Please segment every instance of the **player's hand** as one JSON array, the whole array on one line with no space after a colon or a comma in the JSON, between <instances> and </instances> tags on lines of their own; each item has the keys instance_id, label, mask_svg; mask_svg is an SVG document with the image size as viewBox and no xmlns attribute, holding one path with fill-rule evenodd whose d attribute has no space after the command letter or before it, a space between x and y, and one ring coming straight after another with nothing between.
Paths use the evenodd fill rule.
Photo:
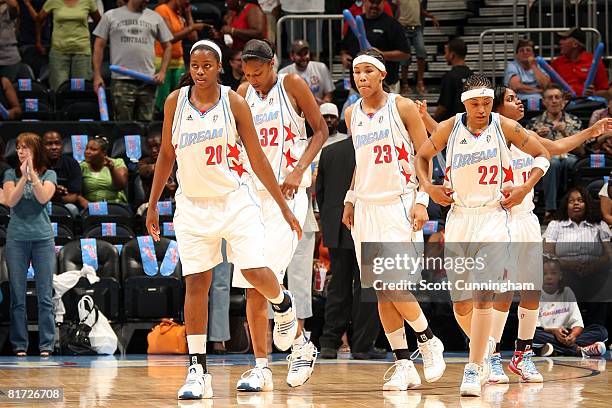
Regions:
<instances>
[{"instance_id":1,"label":"player's hand","mask_svg":"<svg viewBox=\"0 0 612 408\"><path fill-rule=\"evenodd\" d=\"M605 118L598 121L591 127L592 133L590 139L597 138L600 136L605 135L609 136L612 135L612 118Z\"/></svg>"},{"instance_id":2,"label":"player's hand","mask_svg":"<svg viewBox=\"0 0 612 408\"><path fill-rule=\"evenodd\" d=\"M432 185L426 191L429 195L432 200L438 204L444 206L448 206L454 202L452 195L454 192L453 190L442 185Z\"/></svg>"},{"instance_id":3,"label":"player's hand","mask_svg":"<svg viewBox=\"0 0 612 408\"><path fill-rule=\"evenodd\" d=\"M420 231L423 227L425 223L429 220L428 216L427 209L424 205L420 204L413 205L409 215L410 221L412 225L413 231Z\"/></svg>"},{"instance_id":4,"label":"player's hand","mask_svg":"<svg viewBox=\"0 0 612 408\"><path fill-rule=\"evenodd\" d=\"M416 100L414 101L418 109L420 115L423 116L426 112L427 114L427 101L425 100Z\"/></svg>"},{"instance_id":5,"label":"player's hand","mask_svg":"<svg viewBox=\"0 0 612 408\"><path fill-rule=\"evenodd\" d=\"M342 219L342 223L350 230L351 230L353 225L354 225L354 208L352 204L350 203L346 203L344 207Z\"/></svg>"},{"instance_id":6,"label":"player's hand","mask_svg":"<svg viewBox=\"0 0 612 408\"><path fill-rule=\"evenodd\" d=\"M505 209L509 209L517 205L522 203L526 195L528 194L529 190L523 186L519 186L515 187L508 187L502 190L502 194L506 197L500 202Z\"/></svg>"},{"instance_id":7,"label":"player's hand","mask_svg":"<svg viewBox=\"0 0 612 408\"><path fill-rule=\"evenodd\" d=\"M147 209L146 223L146 227L148 232L152 237L154 241L160 241L159 218L159 216L156 202L155 205L149 205Z\"/></svg>"},{"instance_id":8,"label":"player's hand","mask_svg":"<svg viewBox=\"0 0 612 408\"><path fill-rule=\"evenodd\" d=\"M302 229L297 219L292 212L287 206L282 212L285 219L287 223L288 223L292 230L296 232L298 236L298 240L300 240L302 236Z\"/></svg>"},{"instance_id":9,"label":"player's hand","mask_svg":"<svg viewBox=\"0 0 612 408\"><path fill-rule=\"evenodd\" d=\"M282 193L287 199L291 199L297 191L302 180L304 170L296 167L290 174L288 174L283 183L280 187Z\"/></svg>"}]
</instances>

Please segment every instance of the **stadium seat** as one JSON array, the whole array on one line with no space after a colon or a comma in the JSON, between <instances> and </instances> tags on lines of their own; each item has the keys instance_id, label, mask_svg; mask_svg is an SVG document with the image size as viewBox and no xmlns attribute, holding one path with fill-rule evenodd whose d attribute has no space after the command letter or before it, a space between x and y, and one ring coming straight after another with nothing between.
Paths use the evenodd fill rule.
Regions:
<instances>
[{"instance_id":1,"label":"stadium seat","mask_svg":"<svg viewBox=\"0 0 612 408\"><path fill-rule=\"evenodd\" d=\"M29 78L22 78L13 83L15 89L23 112L22 119L45 120L53 119L54 113L52 93L42 84Z\"/></svg>"},{"instance_id":2,"label":"stadium seat","mask_svg":"<svg viewBox=\"0 0 612 408\"><path fill-rule=\"evenodd\" d=\"M74 120L76 121L84 119L93 120L100 120L97 96L93 88L93 82L89 80L84 80L74 81L73 79L69 79L61 84L57 90L55 95L56 109L56 119L61 120ZM81 88L74 86L76 82Z\"/></svg>"},{"instance_id":3,"label":"stadium seat","mask_svg":"<svg viewBox=\"0 0 612 408\"><path fill-rule=\"evenodd\" d=\"M111 203L107 203L108 215L90 215L88 209L84 209L82 213L83 223L83 229L86 230L92 225L104 223L113 223L122 224L132 228L133 226L133 212L127 204L115 203Z\"/></svg>"},{"instance_id":4,"label":"stadium seat","mask_svg":"<svg viewBox=\"0 0 612 408\"><path fill-rule=\"evenodd\" d=\"M99 224L96 225L92 225L83 233L84 237L89 238L94 238L106 241L112 244L124 244L132 239L136 236L134 232L130 227L120 224L116 224L116 235L105 235L103 232L103 226Z\"/></svg>"},{"instance_id":5,"label":"stadium seat","mask_svg":"<svg viewBox=\"0 0 612 408\"><path fill-rule=\"evenodd\" d=\"M605 156L605 163L603 163L603 167L591 167L591 158L587 157L579 160L576 162L572 176L573 182L575 185L586 186L593 181L599 179L603 179L604 176L608 176L612 170L612 157L608 156Z\"/></svg>"},{"instance_id":6,"label":"stadium seat","mask_svg":"<svg viewBox=\"0 0 612 408\"><path fill-rule=\"evenodd\" d=\"M65 245L69 242L75 239L75 235L71 228L64 224L57 223L57 234L54 239L56 245L61 246Z\"/></svg>"},{"instance_id":7,"label":"stadium seat","mask_svg":"<svg viewBox=\"0 0 612 408\"><path fill-rule=\"evenodd\" d=\"M65 320L78 320L78 312L77 305L80 298L86 294L91 295L96 304L106 317L111 320L119 319L119 302L121 290L121 274L118 251L116 247L105 241L96 238L98 261L99 266L97 274L101 281L91 285L86 278L81 278L75 287L65 293L62 298L66 309ZM83 266L80 240L75 240L68 243L59 251L59 274L73 270L80 270Z\"/></svg>"},{"instance_id":8,"label":"stadium seat","mask_svg":"<svg viewBox=\"0 0 612 408\"><path fill-rule=\"evenodd\" d=\"M62 203L52 202L51 205L50 220L59 224L65 225L73 231L75 226L75 220L73 215L69 209Z\"/></svg>"}]
</instances>

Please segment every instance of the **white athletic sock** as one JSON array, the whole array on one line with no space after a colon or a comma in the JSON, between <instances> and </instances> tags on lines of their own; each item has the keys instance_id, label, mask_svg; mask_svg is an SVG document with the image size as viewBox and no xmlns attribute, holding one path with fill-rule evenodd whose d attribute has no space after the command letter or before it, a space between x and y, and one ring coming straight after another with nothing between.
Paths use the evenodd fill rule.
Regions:
<instances>
[{"instance_id":1,"label":"white athletic sock","mask_svg":"<svg viewBox=\"0 0 612 408\"><path fill-rule=\"evenodd\" d=\"M306 344L307 342L307 340L303 332L298 336L300 337L295 338L293 342L293 346L302 346Z\"/></svg>"},{"instance_id":2,"label":"white athletic sock","mask_svg":"<svg viewBox=\"0 0 612 408\"><path fill-rule=\"evenodd\" d=\"M523 308L519 306L517 311L519 323L518 326L518 339L523 340L532 340L534 336L537 324L537 321L539 313L539 309L532 310Z\"/></svg>"},{"instance_id":3,"label":"white athletic sock","mask_svg":"<svg viewBox=\"0 0 612 408\"><path fill-rule=\"evenodd\" d=\"M207 334L198 334L196 335L186 335L187 339L188 347L189 354L206 354L206 350Z\"/></svg>"},{"instance_id":4,"label":"white athletic sock","mask_svg":"<svg viewBox=\"0 0 612 408\"><path fill-rule=\"evenodd\" d=\"M414 321L408 321L408 323L415 332L418 333L422 332L426 330L428 326L428 322L422 310L418 318Z\"/></svg>"},{"instance_id":5,"label":"white athletic sock","mask_svg":"<svg viewBox=\"0 0 612 408\"><path fill-rule=\"evenodd\" d=\"M404 327L401 328L393 332L389 333L385 333L388 340L393 351L394 350L399 350L408 348L406 336Z\"/></svg>"},{"instance_id":6,"label":"white athletic sock","mask_svg":"<svg viewBox=\"0 0 612 408\"><path fill-rule=\"evenodd\" d=\"M281 287L279 293L276 297L267 299L269 302L276 305L280 304L284 299L285 294Z\"/></svg>"},{"instance_id":7,"label":"white athletic sock","mask_svg":"<svg viewBox=\"0 0 612 408\"><path fill-rule=\"evenodd\" d=\"M473 310L470 310L469 314L463 315L459 315L454 309L454 314L457 322L463 331L467 336L469 339L471 335L471 324L472 320Z\"/></svg>"},{"instance_id":8,"label":"white athletic sock","mask_svg":"<svg viewBox=\"0 0 612 408\"><path fill-rule=\"evenodd\" d=\"M507 311L504 312L493 309L493 317L491 329L491 336L495 339L496 343L500 343L509 312Z\"/></svg>"},{"instance_id":9,"label":"white athletic sock","mask_svg":"<svg viewBox=\"0 0 612 408\"><path fill-rule=\"evenodd\" d=\"M259 368L263 368L268 367L268 359L266 358L256 358L256 362L255 366Z\"/></svg>"},{"instance_id":10,"label":"white athletic sock","mask_svg":"<svg viewBox=\"0 0 612 408\"><path fill-rule=\"evenodd\" d=\"M493 315L492 313L493 307L481 309L474 308L472 314L470 345L470 355L469 362L481 365L487 352L487 346L491 331L491 326Z\"/></svg>"}]
</instances>

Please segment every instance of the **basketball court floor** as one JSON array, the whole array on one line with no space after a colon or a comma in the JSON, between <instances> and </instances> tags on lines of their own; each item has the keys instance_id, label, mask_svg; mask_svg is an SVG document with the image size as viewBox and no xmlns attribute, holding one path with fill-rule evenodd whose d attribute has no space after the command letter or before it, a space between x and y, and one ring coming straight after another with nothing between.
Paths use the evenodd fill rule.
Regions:
<instances>
[{"instance_id":1,"label":"basketball court floor","mask_svg":"<svg viewBox=\"0 0 612 408\"><path fill-rule=\"evenodd\" d=\"M328 408L375 407L443 408L448 407L541 407L551 408L582 407L612 407L612 375L606 368L606 359L556 358L537 358L536 363L545 378L544 384L519 384L514 376L509 385L487 385L481 398L460 398L458 390L465 358L464 354L447 353L447 370L443 378L433 384L424 383L419 389L402 392L382 392L383 375L391 363L390 353L388 361L318 360L314 375L305 385L293 390L285 384L286 364L283 355L275 355L272 367L275 391L255 394L235 392L235 384L250 362L247 355L210 356L208 367L213 376L214 399L190 402L176 401L176 391L182 385L186 372L186 360L184 356L149 356L143 355L88 357L55 356L47 359L36 357L0 357L0 407L195 407L199 408L222 407L284 407L297 408L324 407ZM36 402L34 392L17 394L19 389L59 388L64 395L61 401L47 400ZM422 365L419 358L417 368L422 375ZM52 397L51 391L44 396ZM16 402L16 395L22 398Z\"/></svg>"}]
</instances>

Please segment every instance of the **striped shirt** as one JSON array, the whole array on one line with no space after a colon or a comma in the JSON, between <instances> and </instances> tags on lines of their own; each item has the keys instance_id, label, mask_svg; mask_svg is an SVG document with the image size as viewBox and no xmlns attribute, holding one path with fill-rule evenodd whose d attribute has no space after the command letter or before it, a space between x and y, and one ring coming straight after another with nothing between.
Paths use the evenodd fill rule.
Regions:
<instances>
[{"instance_id":1,"label":"striped shirt","mask_svg":"<svg viewBox=\"0 0 612 408\"><path fill-rule=\"evenodd\" d=\"M607 224L603 221L597 224L593 224L586 221L583 221L578 224L570 219L558 221L551 221L544 234L544 238L547 243L556 243L555 248L555 252L558 257L567 258L572 258L576 260L587 260L603 255L603 247L601 243L610 241L611 231Z\"/></svg>"}]
</instances>

